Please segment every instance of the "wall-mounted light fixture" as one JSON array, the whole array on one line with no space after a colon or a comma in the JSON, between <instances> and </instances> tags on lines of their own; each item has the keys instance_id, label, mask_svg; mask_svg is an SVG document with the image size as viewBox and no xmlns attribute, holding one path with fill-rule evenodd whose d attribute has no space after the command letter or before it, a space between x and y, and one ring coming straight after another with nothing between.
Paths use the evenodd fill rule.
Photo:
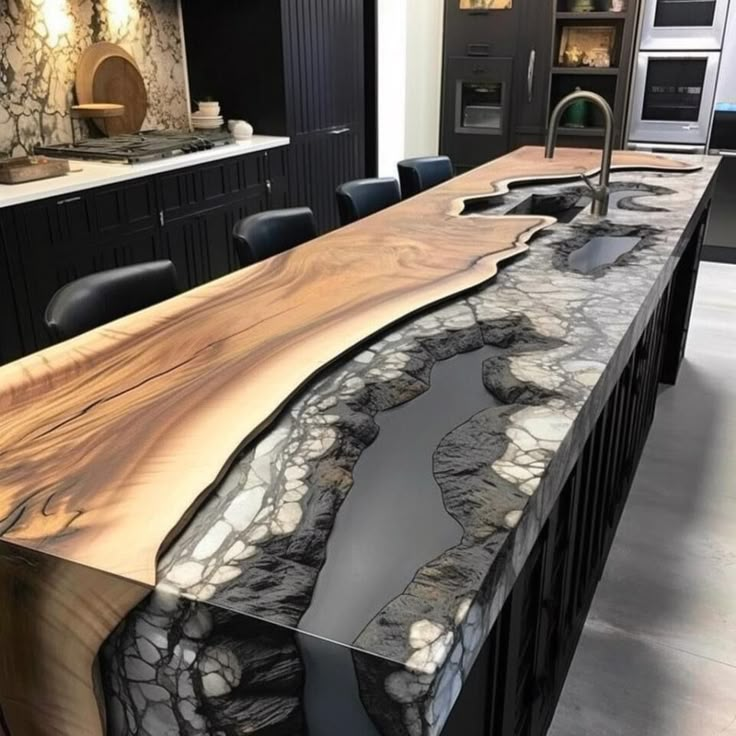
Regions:
<instances>
[{"instance_id":1,"label":"wall-mounted light fixture","mask_svg":"<svg viewBox=\"0 0 736 736\"><path fill-rule=\"evenodd\" d=\"M68 0L42 0L40 7L40 15L39 20L46 30L48 44L53 47L57 46L62 37L67 35L73 29L73 24L68 4Z\"/></svg>"},{"instance_id":2,"label":"wall-mounted light fixture","mask_svg":"<svg viewBox=\"0 0 736 736\"><path fill-rule=\"evenodd\" d=\"M132 0L105 0L105 8L107 15L107 22L110 29L113 33L121 33L125 31L130 22L137 13L137 9L134 8Z\"/></svg>"}]
</instances>

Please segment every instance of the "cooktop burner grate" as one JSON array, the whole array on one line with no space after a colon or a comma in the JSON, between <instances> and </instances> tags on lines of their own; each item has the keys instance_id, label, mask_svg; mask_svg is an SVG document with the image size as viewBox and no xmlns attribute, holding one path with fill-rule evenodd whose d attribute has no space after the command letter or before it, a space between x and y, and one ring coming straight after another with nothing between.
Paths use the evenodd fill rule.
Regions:
<instances>
[{"instance_id":1,"label":"cooktop burner grate","mask_svg":"<svg viewBox=\"0 0 736 736\"><path fill-rule=\"evenodd\" d=\"M46 156L88 160L111 161L134 163L156 160L198 151L207 150L232 143L233 140L229 133L221 131L194 134L186 131L147 131L136 134L122 135L104 138L93 138L74 143L35 147L35 153Z\"/></svg>"}]
</instances>

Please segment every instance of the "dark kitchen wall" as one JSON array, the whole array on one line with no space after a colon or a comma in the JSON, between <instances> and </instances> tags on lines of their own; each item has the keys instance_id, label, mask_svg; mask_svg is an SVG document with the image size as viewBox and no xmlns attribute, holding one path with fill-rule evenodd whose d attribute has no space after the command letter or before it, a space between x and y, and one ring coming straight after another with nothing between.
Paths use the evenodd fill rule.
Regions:
<instances>
[{"instance_id":1,"label":"dark kitchen wall","mask_svg":"<svg viewBox=\"0 0 736 736\"><path fill-rule=\"evenodd\" d=\"M143 128L188 126L187 99L178 0L0 0L0 154L21 155L39 142L50 143L65 142L71 139L70 107L74 102L74 79L79 58L88 46L98 41L118 42L136 59L146 84L149 102L149 113Z\"/></svg>"},{"instance_id":2,"label":"dark kitchen wall","mask_svg":"<svg viewBox=\"0 0 736 736\"><path fill-rule=\"evenodd\" d=\"M287 132L281 8L280 0L217 0L216 5L198 0L186 0L182 3L190 94L193 101L210 99L220 101L225 119L244 119L251 123L258 134L283 135Z\"/></svg>"},{"instance_id":3,"label":"dark kitchen wall","mask_svg":"<svg viewBox=\"0 0 736 736\"><path fill-rule=\"evenodd\" d=\"M288 151L288 203L292 206L310 206L314 212L321 233L338 226L335 188L345 181L364 177L367 170L366 159L375 160L375 105L366 100L375 94L375 41L375 0L222 0L207 4L199 0L182 0L182 11L191 99L211 97L219 101L225 118L246 118L258 133L289 135L291 142Z\"/></svg>"}]
</instances>

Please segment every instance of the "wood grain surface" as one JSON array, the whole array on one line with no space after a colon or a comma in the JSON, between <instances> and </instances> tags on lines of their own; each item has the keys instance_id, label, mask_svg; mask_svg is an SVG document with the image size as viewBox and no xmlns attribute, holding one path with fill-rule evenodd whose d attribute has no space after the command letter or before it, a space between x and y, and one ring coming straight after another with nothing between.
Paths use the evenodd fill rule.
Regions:
<instances>
[{"instance_id":1,"label":"wood grain surface","mask_svg":"<svg viewBox=\"0 0 736 736\"><path fill-rule=\"evenodd\" d=\"M82 54L78 63L75 79L75 92L79 105L98 103L118 103L125 106L124 115L122 120L103 117L93 118L95 124L104 135L136 132L140 129L146 114L148 105L145 84L135 60L132 55L119 45L104 41L90 45Z\"/></svg>"},{"instance_id":2,"label":"wood grain surface","mask_svg":"<svg viewBox=\"0 0 736 736\"><path fill-rule=\"evenodd\" d=\"M267 427L283 406L318 371L385 328L430 305L484 283L495 276L498 263L525 251L531 235L555 222L551 217L459 216L465 200L502 192L516 180L569 177L597 171L600 153L559 148L555 161L545 161L541 149L526 148L479 168L412 199L276 257L193 290L171 300L0 368L0 540L0 587L6 607L0 618L0 706L11 735L98 736L104 731L94 690L94 652L119 620L155 584L157 556L187 522L242 447ZM661 156L617 152L614 165L635 168L689 169ZM44 663L28 672L24 658L30 650ZM30 579L20 561L30 558L38 565ZM90 602L84 617L69 616L83 601Z\"/></svg>"},{"instance_id":3,"label":"wood grain surface","mask_svg":"<svg viewBox=\"0 0 736 736\"><path fill-rule=\"evenodd\" d=\"M145 83L137 66L121 56L113 56L102 60L95 71L93 81L93 98L96 103L114 103L123 105L124 110L122 115L109 118L104 117L96 120L97 125L102 127L107 136L136 133L140 131L148 111L148 102Z\"/></svg>"}]
</instances>

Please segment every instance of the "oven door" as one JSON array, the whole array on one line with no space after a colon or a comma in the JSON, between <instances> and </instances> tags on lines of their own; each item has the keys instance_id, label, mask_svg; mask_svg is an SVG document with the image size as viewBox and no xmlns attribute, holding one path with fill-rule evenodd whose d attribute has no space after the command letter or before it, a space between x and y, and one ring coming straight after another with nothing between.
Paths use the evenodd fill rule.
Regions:
<instances>
[{"instance_id":1,"label":"oven door","mask_svg":"<svg viewBox=\"0 0 736 736\"><path fill-rule=\"evenodd\" d=\"M647 0L644 4L640 47L642 51L657 50L721 50L723 42L729 0Z\"/></svg>"},{"instance_id":2,"label":"oven door","mask_svg":"<svg viewBox=\"0 0 736 736\"><path fill-rule=\"evenodd\" d=\"M639 53L631 104L630 141L703 146L707 144L713 109L720 53L714 52Z\"/></svg>"},{"instance_id":3,"label":"oven door","mask_svg":"<svg viewBox=\"0 0 736 736\"><path fill-rule=\"evenodd\" d=\"M509 148L509 125L513 67L513 59L504 57L449 57L445 64L445 99L442 116L442 152L451 157L457 169L462 170L479 165L507 152Z\"/></svg>"}]
</instances>

